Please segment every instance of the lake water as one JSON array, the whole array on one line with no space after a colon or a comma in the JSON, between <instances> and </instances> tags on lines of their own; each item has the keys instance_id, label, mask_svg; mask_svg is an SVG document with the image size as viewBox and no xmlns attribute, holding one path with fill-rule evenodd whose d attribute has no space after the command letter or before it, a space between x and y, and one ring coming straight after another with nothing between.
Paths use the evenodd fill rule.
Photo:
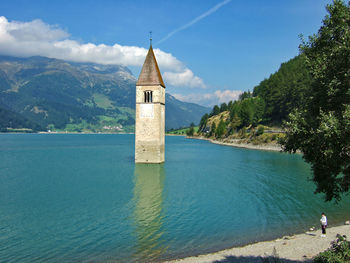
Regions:
<instances>
[{"instance_id":1,"label":"lake water","mask_svg":"<svg viewBox=\"0 0 350 263\"><path fill-rule=\"evenodd\" d=\"M152 262L210 252L255 241L264 240L302 231L318 224L321 212L326 212L330 225L338 223L349 216L349 197L338 205L323 202L321 196L313 194L314 185L306 179L310 176L310 167L302 161L301 155L295 155L235 148L212 144L206 141L191 140L180 137L166 137L166 162L162 165L134 165L134 135L34 134L0 134L0 262Z\"/></svg>"}]
</instances>

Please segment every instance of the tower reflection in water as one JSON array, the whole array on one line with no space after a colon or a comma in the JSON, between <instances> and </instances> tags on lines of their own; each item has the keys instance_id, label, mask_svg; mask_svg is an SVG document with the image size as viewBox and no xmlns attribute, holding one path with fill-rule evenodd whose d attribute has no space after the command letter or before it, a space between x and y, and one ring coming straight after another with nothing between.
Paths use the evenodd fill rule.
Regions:
<instances>
[{"instance_id":1,"label":"tower reflection in water","mask_svg":"<svg viewBox=\"0 0 350 263\"><path fill-rule=\"evenodd\" d=\"M162 237L164 233L163 221L164 217L162 209L163 201L163 190L165 173L163 164L135 164L134 181L134 200L135 204L134 217L136 241L135 256L136 261L150 261L159 259L166 249L162 241Z\"/></svg>"}]
</instances>

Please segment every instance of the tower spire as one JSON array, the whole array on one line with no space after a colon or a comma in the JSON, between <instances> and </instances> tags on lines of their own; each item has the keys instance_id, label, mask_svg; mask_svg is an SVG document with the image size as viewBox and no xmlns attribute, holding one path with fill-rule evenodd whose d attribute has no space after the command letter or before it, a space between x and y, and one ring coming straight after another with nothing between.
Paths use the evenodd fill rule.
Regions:
<instances>
[{"instance_id":1,"label":"tower spire","mask_svg":"<svg viewBox=\"0 0 350 263\"><path fill-rule=\"evenodd\" d=\"M150 46L152 46L152 31L149 32L150 36Z\"/></svg>"},{"instance_id":2,"label":"tower spire","mask_svg":"<svg viewBox=\"0 0 350 263\"><path fill-rule=\"evenodd\" d=\"M152 38L150 38L151 44L150 42L151 46L149 48L145 61L142 68L136 85L143 86L161 85L161 86L165 88L165 87L159 68L153 51L152 44Z\"/></svg>"},{"instance_id":3,"label":"tower spire","mask_svg":"<svg viewBox=\"0 0 350 263\"><path fill-rule=\"evenodd\" d=\"M138 79L136 83L136 99L135 122L135 163L163 163L165 156L164 152L165 146L165 87L156 59L152 46L152 31L150 31L150 46L143 65Z\"/></svg>"}]
</instances>

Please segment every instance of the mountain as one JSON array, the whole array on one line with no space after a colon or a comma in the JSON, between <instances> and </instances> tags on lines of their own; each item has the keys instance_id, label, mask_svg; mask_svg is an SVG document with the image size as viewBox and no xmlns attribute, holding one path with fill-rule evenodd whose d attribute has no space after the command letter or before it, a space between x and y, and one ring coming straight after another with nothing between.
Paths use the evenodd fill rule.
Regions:
<instances>
[{"instance_id":1,"label":"mountain","mask_svg":"<svg viewBox=\"0 0 350 263\"><path fill-rule=\"evenodd\" d=\"M7 110L3 108L0 108L0 132L4 132L8 131L6 127L15 127L16 130L29 131L39 131L44 129L44 128L37 124L31 121L17 113Z\"/></svg>"},{"instance_id":2,"label":"mountain","mask_svg":"<svg viewBox=\"0 0 350 263\"><path fill-rule=\"evenodd\" d=\"M167 130L172 129L176 129L182 127L189 127L191 123L198 124L203 114L210 112L211 108L207 108L194 103L185 103L177 99L171 95L166 93L165 99L166 101L166 124Z\"/></svg>"},{"instance_id":3,"label":"mountain","mask_svg":"<svg viewBox=\"0 0 350 263\"><path fill-rule=\"evenodd\" d=\"M262 81L258 86L254 87L253 96L262 98L265 102L266 108L265 107L264 119L273 123L280 123L287 118L288 114L294 110L292 109L298 108L304 104L305 95L310 89L312 83L312 79L306 64L306 59L303 55L299 55L284 63L282 63L278 71L270 75L270 77Z\"/></svg>"},{"instance_id":4,"label":"mountain","mask_svg":"<svg viewBox=\"0 0 350 263\"><path fill-rule=\"evenodd\" d=\"M0 56L0 109L3 114L9 116L18 122L11 121L1 118L0 128L13 127L11 128L26 127L44 130L48 129L74 131L119 131L130 132L134 130L135 108L135 87L136 79L128 68L120 65L104 65L92 63L77 63L43 57L18 58L5 56ZM191 103L182 102L167 93L166 98L166 129L177 128L183 126L188 126L191 122L198 123L202 115L211 109Z\"/></svg>"},{"instance_id":5,"label":"mountain","mask_svg":"<svg viewBox=\"0 0 350 263\"><path fill-rule=\"evenodd\" d=\"M199 134L209 136L213 136L216 138L235 138L239 136L243 138L247 136L246 131L251 132L251 136L260 136L264 129L262 125L277 126L281 126L283 121L288 119L288 115L295 109L299 108L306 103L305 97L309 96L312 84L312 79L304 55L299 55L286 62L281 64L280 68L268 78L263 80L254 88L253 93L249 91L241 94L238 100L229 102L228 104L224 103L219 106L215 105L209 115L205 114L201 119L199 126ZM266 140L270 140L268 135L264 135ZM276 140L276 136L272 136L270 139ZM270 129L269 133L276 133Z\"/></svg>"}]
</instances>

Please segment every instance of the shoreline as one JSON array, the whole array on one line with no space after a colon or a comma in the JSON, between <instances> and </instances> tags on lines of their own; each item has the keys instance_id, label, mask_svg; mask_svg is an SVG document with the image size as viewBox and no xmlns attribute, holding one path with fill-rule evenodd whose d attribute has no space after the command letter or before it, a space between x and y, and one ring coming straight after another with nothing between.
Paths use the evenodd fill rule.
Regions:
<instances>
[{"instance_id":1,"label":"shoreline","mask_svg":"<svg viewBox=\"0 0 350 263\"><path fill-rule=\"evenodd\" d=\"M85 134L91 135L89 134L96 135L103 134L120 135L131 134L135 134L133 133L129 133L125 132L121 133L103 132L32 132L28 133L22 132L0 132L0 134L42 134L46 135L48 134L52 135L63 134L78 134L78 135L82 134L86 135Z\"/></svg>"},{"instance_id":2,"label":"shoreline","mask_svg":"<svg viewBox=\"0 0 350 263\"><path fill-rule=\"evenodd\" d=\"M203 137L193 137L195 136L189 137L188 136L185 138L192 139L205 140L210 142L214 144L222 145L227 146L241 148L256 150L273 151L277 152L281 152L283 151L281 146L277 144L271 144L257 145L245 143L243 143L238 139L228 142L221 141Z\"/></svg>"},{"instance_id":3,"label":"shoreline","mask_svg":"<svg viewBox=\"0 0 350 263\"><path fill-rule=\"evenodd\" d=\"M192 256L163 262L164 263L226 263L234 262L236 263L265 262L262 260L274 257L278 258L282 262L289 262L293 261L306 262L312 262L313 257L329 248L332 241L336 240L336 234L350 236L350 225L341 225L327 228L327 233L326 237L321 237L321 230L307 231L304 233L287 236L268 241L263 241L250 244L243 246L230 248L216 252L196 256Z\"/></svg>"}]
</instances>

